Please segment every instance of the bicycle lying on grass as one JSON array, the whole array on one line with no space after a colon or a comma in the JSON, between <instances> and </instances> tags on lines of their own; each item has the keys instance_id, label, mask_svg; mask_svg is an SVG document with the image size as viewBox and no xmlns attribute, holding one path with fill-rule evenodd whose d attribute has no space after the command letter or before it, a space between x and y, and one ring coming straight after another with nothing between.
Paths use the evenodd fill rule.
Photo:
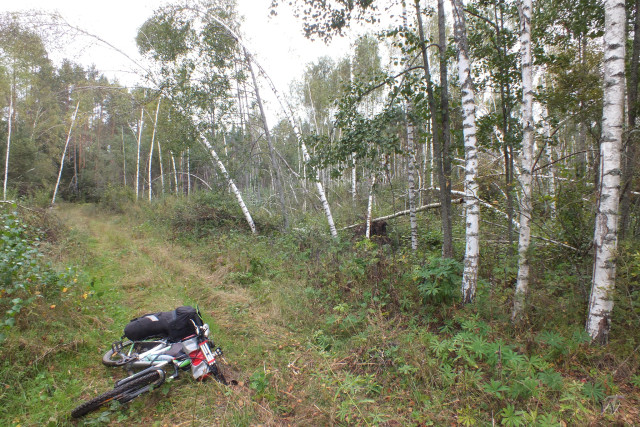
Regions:
<instances>
[{"instance_id":1,"label":"bicycle lying on grass","mask_svg":"<svg viewBox=\"0 0 640 427\"><path fill-rule=\"evenodd\" d=\"M222 351L219 347L212 351L213 342L209 342L209 326L201 321L200 313L190 307L181 307L171 312L166 312L147 315L132 321L125 329L125 334L132 339L114 342L111 349L104 354L102 361L106 366L124 366L132 375L116 382L114 388L76 407L71 413L73 418L79 418L113 401L125 403L150 390L163 384L166 379L176 379L180 371L190 369L194 378L200 380L211 377L225 385L229 384L218 366L217 359L222 356ZM145 331L126 332L133 322L146 323L144 319L149 317L156 318L151 322L162 322L151 326L143 325L147 332L151 330L152 335L143 339L134 338L145 335ZM182 309L192 309L195 315L184 319L176 318L176 312ZM175 339L190 329L192 334ZM136 369L144 368L136 373L131 373ZM176 323L181 323L180 327L176 327Z\"/></svg>"}]
</instances>

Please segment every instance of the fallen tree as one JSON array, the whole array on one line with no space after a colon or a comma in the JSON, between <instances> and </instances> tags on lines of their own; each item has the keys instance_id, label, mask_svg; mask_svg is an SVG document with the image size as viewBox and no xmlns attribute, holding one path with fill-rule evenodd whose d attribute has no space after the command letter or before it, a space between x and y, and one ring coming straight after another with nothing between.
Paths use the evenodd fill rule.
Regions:
<instances>
[{"instance_id":1,"label":"fallen tree","mask_svg":"<svg viewBox=\"0 0 640 427\"><path fill-rule=\"evenodd\" d=\"M378 221L382 221L402 216L410 214L410 210L403 210L405 211L400 211L390 215L382 217L375 218L371 220L372 223ZM431 203L433 204L424 205L415 209L415 213L416 212L424 211L429 209L441 207L441 203ZM346 230L355 228L365 223L354 224L343 228L340 230ZM452 204L463 203L464 199L460 198L461 199L456 199L451 201Z\"/></svg>"}]
</instances>

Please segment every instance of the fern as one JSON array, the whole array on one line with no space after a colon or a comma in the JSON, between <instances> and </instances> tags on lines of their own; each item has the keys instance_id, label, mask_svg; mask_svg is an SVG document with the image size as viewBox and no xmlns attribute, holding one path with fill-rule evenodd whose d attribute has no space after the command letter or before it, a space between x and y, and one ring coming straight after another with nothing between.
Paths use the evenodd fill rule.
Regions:
<instances>
[{"instance_id":1,"label":"fern","mask_svg":"<svg viewBox=\"0 0 640 427\"><path fill-rule=\"evenodd\" d=\"M499 399L503 399L503 392L509 391L509 388L500 381L496 380L491 380L490 383L484 384L482 387L484 391L492 396L496 397Z\"/></svg>"},{"instance_id":2,"label":"fern","mask_svg":"<svg viewBox=\"0 0 640 427\"><path fill-rule=\"evenodd\" d=\"M561 391L563 384L563 379L562 375L552 369L546 369L545 371L539 372L537 376L540 381L550 389L554 391Z\"/></svg>"},{"instance_id":3,"label":"fern","mask_svg":"<svg viewBox=\"0 0 640 427\"><path fill-rule=\"evenodd\" d=\"M414 272L414 280L419 282L417 288L420 295L425 303L444 304L450 304L459 298L458 286L461 279L462 265L461 263L453 259L439 257L430 259L425 267L419 269Z\"/></svg>"},{"instance_id":4,"label":"fern","mask_svg":"<svg viewBox=\"0 0 640 427\"><path fill-rule=\"evenodd\" d=\"M513 405L510 404L500 412L501 418L501 424L506 426L515 427L525 425L525 420L524 418L525 412L520 410L516 411Z\"/></svg>"},{"instance_id":5,"label":"fern","mask_svg":"<svg viewBox=\"0 0 640 427\"><path fill-rule=\"evenodd\" d=\"M601 402L605 397L605 390L603 384L599 380L594 383L587 382L583 386L582 391L583 395L591 400L595 403Z\"/></svg>"}]
</instances>

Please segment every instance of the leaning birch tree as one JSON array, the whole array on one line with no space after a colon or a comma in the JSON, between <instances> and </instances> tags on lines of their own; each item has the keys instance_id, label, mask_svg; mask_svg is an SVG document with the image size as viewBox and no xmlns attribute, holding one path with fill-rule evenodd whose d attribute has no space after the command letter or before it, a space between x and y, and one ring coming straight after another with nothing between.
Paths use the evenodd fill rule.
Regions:
<instances>
[{"instance_id":1,"label":"leaning birch tree","mask_svg":"<svg viewBox=\"0 0 640 427\"><path fill-rule=\"evenodd\" d=\"M522 316L525 300L530 278L530 270L529 249L531 241L531 231L530 222L532 214L532 184L534 155L533 151L534 139L533 106L533 81L531 43L531 24L532 0L522 0L519 6L520 22L521 63L522 71L522 91L523 95L522 116L523 128L522 147L520 155L520 170L519 179L521 187L520 208L520 221L518 251L519 255L517 281L515 290L512 320L516 321Z\"/></svg>"},{"instance_id":2,"label":"leaning birch tree","mask_svg":"<svg viewBox=\"0 0 640 427\"><path fill-rule=\"evenodd\" d=\"M206 137L202 136L201 141L206 148L207 148L227 182L231 191L235 196L249 226L253 234L257 233L256 226L240 192L228 172L226 168L213 147L209 142Z\"/></svg>"},{"instance_id":3,"label":"leaning birch tree","mask_svg":"<svg viewBox=\"0 0 640 427\"><path fill-rule=\"evenodd\" d=\"M621 170L622 135L625 93L625 2L621 0L604 0L605 15L604 52L603 62L604 74L604 89L602 131L600 154L599 199L597 209L594 236L595 255L586 329L593 341L603 344L607 342L611 324L611 315L613 307L613 292L615 287L616 265L615 255L617 248Z\"/></svg>"},{"instance_id":4,"label":"leaning birch tree","mask_svg":"<svg viewBox=\"0 0 640 427\"><path fill-rule=\"evenodd\" d=\"M265 137L269 150L270 164L273 171L273 178L281 207L281 210L283 218L283 229L287 230L289 226L289 222L287 209L280 168L276 158L276 155L273 141L267 120L255 73L252 64L252 59L247 49L244 48L245 59L251 75L257 102L264 131Z\"/></svg>"},{"instance_id":5,"label":"leaning birch tree","mask_svg":"<svg viewBox=\"0 0 640 427\"><path fill-rule=\"evenodd\" d=\"M461 84L461 98L463 121L463 132L465 152L465 194L466 220L465 238L466 244L461 291L463 304L473 302L477 286L479 253L479 224L480 220L479 187L477 180L478 159L475 116L476 109L475 102L475 94L471 72L466 24L462 0L452 0L452 8L454 24L454 34L458 47L458 71Z\"/></svg>"},{"instance_id":6,"label":"leaning birch tree","mask_svg":"<svg viewBox=\"0 0 640 427\"><path fill-rule=\"evenodd\" d=\"M53 206L55 203L58 190L63 170L64 163L71 136L72 130L76 120L78 109L79 109L80 101L78 101L75 109L72 115L69 129L62 155L60 165L59 171L52 199L51 205Z\"/></svg>"}]
</instances>

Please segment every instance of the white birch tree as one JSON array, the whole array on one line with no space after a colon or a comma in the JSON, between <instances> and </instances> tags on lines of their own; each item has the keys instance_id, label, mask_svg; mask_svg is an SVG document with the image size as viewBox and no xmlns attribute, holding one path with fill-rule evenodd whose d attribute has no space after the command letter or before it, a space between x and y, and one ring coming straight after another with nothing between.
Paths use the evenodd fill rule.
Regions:
<instances>
[{"instance_id":1,"label":"white birch tree","mask_svg":"<svg viewBox=\"0 0 640 427\"><path fill-rule=\"evenodd\" d=\"M414 127L410 120L409 112L414 110L412 102L406 105L407 114L405 134L406 133L408 155L407 161L408 200L409 206L411 246L413 252L417 251L418 245L418 232L416 211L415 190L415 174L416 170L415 163L415 136ZM406 3L404 0L402 3L402 13L403 25L408 28L408 23ZM409 62L409 56L405 54L404 59L405 64Z\"/></svg>"},{"instance_id":2,"label":"white birch tree","mask_svg":"<svg viewBox=\"0 0 640 427\"><path fill-rule=\"evenodd\" d=\"M415 190L415 151L414 128L413 124L410 123L407 117L406 129L408 156L407 178L408 180L408 197L410 216L410 225L411 245L412 251L416 251L418 247L418 232L416 211Z\"/></svg>"},{"instance_id":3,"label":"white birch tree","mask_svg":"<svg viewBox=\"0 0 640 427\"><path fill-rule=\"evenodd\" d=\"M599 200L597 209L594 236L595 255L586 330L594 342L607 343L611 324L611 315L613 307L613 292L615 287L617 238L619 215L619 195L620 191L622 135L625 93L625 2L621 0L604 0L605 14L604 53L603 63L604 73L604 90L602 132L600 155Z\"/></svg>"},{"instance_id":4,"label":"white birch tree","mask_svg":"<svg viewBox=\"0 0 640 427\"><path fill-rule=\"evenodd\" d=\"M140 169L140 156L141 142L143 125L144 121L144 115L143 117L144 110L141 106L141 111L140 118L138 126L137 151L136 170L136 184L135 189L136 201L139 197L139 191Z\"/></svg>"},{"instance_id":5,"label":"white birch tree","mask_svg":"<svg viewBox=\"0 0 640 427\"><path fill-rule=\"evenodd\" d=\"M5 160L5 166L3 188L3 200L7 201L7 190L8 174L9 160L11 139L12 127L13 105L14 92L15 82L15 76L13 82L11 86L10 97L9 109L8 114L8 125L7 142Z\"/></svg>"},{"instance_id":6,"label":"white birch tree","mask_svg":"<svg viewBox=\"0 0 640 427\"><path fill-rule=\"evenodd\" d=\"M461 290L463 303L470 303L474 299L477 286L479 253L479 235L480 207L478 194L479 188L477 180L478 159L477 150L475 114L476 109L475 102L475 94L471 72L466 25L462 0L452 0L452 8L454 23L454 33L458 48L458 70L461 87L464 144L465 148L465 191L466 223L465 236L466 244L463 275Z\"/></svg>"},{"instance_id":7,"label":"white birch tree","mask_svg":"<svg viewBox=\"0 0 640 427\"><path fill-rule=\"evenodd\" d=\"M126 159L125 144L124 131L124 127L121 128L122 141L122 145L123 165L123 184L126 188L127 183L126 176Z\"/></svg>"},{"instance_id":8,"label":"white birch tree","mask_svg":"<svg viewBox=\"0 0 640 427\"><path fill-rule=\"evenodd\" d=\"M370 240L371 235L372 213L373 206L374 190L375 185L376 181L376 177L375 173L372 173L368 199L367 212L366 224L365 237Z\"/></svg>"},{"instance_id":9,"label":"white birch tree","mask_svg":"<svg viewBox=\"0 0 640 427\"><path fill-rule=\"evenodd\" d=\"M175 159L173 152L171 152L171 158L173 169L174 180L175 190L175 194L178 194L178 184L177 171Z\"/></svg>"},{"instance_id":10,"label":"white birch tree","mask_svg":"<svg viewBox=\"0 0 640 427\"><path fill-rule=\"evenodd\" d=\"M529 249L531 241L531 232L530 223L532 212L532 192L534 131L533 114L533 82L531 40L531 24L532 0L522 0L519 6L520 20L520 34L523 100L522 111L523 132L522 147L520 154L520 169L519 180L521 188L520 207L520 221L518 251L519 255L517 281L515 290L512 320L516 322L522 315L530 278L530 270Z\"/></svg>"},{"instance_id":11,"label":"white birch tree","mask_svg":"<svg viewBox=\"0 0 640 427\"><path fill-rule=\"evenodd\" d=\"M257 233L256 226L240 192L225 167L214 148L204 136L202 136L201 140L212 156L221 172L227 181L231 191L235 196L239 204L247 222L253 234Z\"/></svg>"},{"instance_id":12,"label":"white birch tree","mask_svg":"<svg viewBox=\"0 0 640 427\"><path fill-rule=\"evenodd\" d=\"M152 161L156 134L158 119L158 114L159 112L161 99L159 97L155 113L154 123L152 133L150 148L149 160L148 171L148 181L149 183L148 196L150 202L152 199Z\"/></svg>"},{"instance_id":13,"label":"white birch tree","mask_svg":"<svg viewBox=\"0 0 640 427\"><path fill-rule=\"evenodd\" d=\"M77 114L79 107L80 101L78 101L75 110L72 115L69 129L62 155L61 160L57 181L55 186L51 204L53 206L55 203L57 194L59 187L60 182L67 150L70 140L72 130L76 120Z\"/></svg>"}]
</instances>

